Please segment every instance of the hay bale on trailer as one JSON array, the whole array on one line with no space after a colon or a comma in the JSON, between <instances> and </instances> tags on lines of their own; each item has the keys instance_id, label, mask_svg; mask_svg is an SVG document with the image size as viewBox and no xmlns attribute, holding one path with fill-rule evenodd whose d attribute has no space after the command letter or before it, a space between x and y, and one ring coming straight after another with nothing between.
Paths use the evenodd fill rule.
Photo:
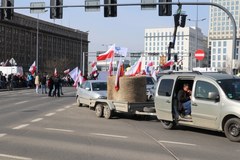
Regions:
<instances>
[{"instance_id":1,"label":"hay bale on trailer","mask_svg":"<svg viewBox=\"0 0 240 160\"><path fill-rule=\"evenodd\" d=\"M120 77L119 86L120 89L117 92L115 89L115 76L110 76L112 77L108 77L108 86L107 90L108 94L108 100L112 100L116 101L127 102L131 103L138 102L146 102L147 99L146 94L146 77L144 76L129 77L125 76L124 77Z\"/></svg>"}]
</instances>

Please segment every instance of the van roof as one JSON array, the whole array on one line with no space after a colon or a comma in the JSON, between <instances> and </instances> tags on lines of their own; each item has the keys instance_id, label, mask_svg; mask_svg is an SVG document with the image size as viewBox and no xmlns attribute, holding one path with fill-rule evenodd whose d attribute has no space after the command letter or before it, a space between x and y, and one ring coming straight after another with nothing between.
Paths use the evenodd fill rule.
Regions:
<instances>
[{"instance_id":1,"label":"van roof","mask_svg":"<svg viewBox=\"0 0 240 160\"><path fill-rule=\"evenodd\" d=\"M210 78L214 80L232 79L240 79L240 77L239 77L232 75L224 73L214 72L201 72L203 73L199 72L173 72L166 75L162 75L165 76L169 76L167 77L175 76L179 77L177 76L189 77L187 76L192 77L195 76L193 77L201 76L199 77L204 76Z\"/></svg>"}]
</instances>

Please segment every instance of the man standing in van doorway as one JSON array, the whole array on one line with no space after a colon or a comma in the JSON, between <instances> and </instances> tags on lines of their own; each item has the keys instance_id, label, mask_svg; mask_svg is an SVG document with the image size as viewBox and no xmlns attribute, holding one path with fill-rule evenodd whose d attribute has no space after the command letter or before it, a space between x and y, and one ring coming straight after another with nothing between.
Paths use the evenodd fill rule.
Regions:
<instances>
[{"instance_id":1,"label":"man standing in van doorway","mask_svg":"<svg viewBox=\"0 0 240 160\"><path fill-rule=\"evenodd\" d=\"M183 108L185 116L184 118L191 119L191 93L192 93L190 89L189 88L189 84L184 84L183 87L183 89L178 92L178 101L181 109L182 108Z\"/></svg>"}]
</instances>

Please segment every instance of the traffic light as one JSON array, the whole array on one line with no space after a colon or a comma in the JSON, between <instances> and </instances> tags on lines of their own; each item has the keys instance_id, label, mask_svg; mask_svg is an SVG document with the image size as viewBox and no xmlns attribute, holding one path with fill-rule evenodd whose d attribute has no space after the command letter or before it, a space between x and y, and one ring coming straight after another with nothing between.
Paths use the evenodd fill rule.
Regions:
<instances>
[{"instance_id":1,"label":"traffic light","mask_svg":"<svg viewBox=\"0 0 240 160\"><path fill-rule=\"evenodd\" d=\"M183 14L181 14L181 18L180 27L184 28L186 24L186 19L187 15Z\"/></svg>"},{"instance_id":2,"label":"traffic light","mask_svg":"<svg viewBox=\"0 0 240 160\"><path fill-rule=\"evenodd\" d=\"M174 14L174 19L175 27L178 27L180 24L179 19L180 21L180 14L178 13L179 14Z\"/></svg>"},{"instance_id":3,"label":"traffic light","mask_svg":"<svg viewBox=\"0 0 240 160\"><path fill-rule=\"evenodd\" d=\"M117 6L105 6L104 9L104 17L117 17ZM117 4L117 0L104 0L104 4L106 5L109 4Z\"/></svg>"},{"instance_id":4,"label":"traffic light","mask_svg":"<svg viewBox=\"0 0 240 160\"><path fill-rule=\"evenodd\" d=\"M159 5L159 16L172 16L172 5L168 4L166 5ZM172 0L159 0L159 2L172 2Z\"/></svg>"},{"instance_id":5,"label":"traffic light","mask_svg":"<svg viewBox=\"0 0 240 160\"><path fill-rule=\"evenodd\" d=\"M53 19L62 19L63 15L63 9L62 7L58 7L58 6L62 6L63 4L63 0L51 0L50 3L51 6L55 6L57 7L50 8L50 18Z\"/></svg>"},{"instance_id":6,"label":"traffic light","mask_svg":"<svg viewBox=\"0 0 240 160\"><path fill-rule=\"evenodd\" d=\"M178 55L176 54L174 54L174 62L178 62Z\"/></svg>"},{"instance_id":7,"label":"traffic light","mask_svg":"<svg viewBox=\"0 0 240 160\"><path fill-rule=\"evenodd\" d=\"M5 19L12 20L14 13L14 9L1 9L1 19L4 20ZM2 0L1 6L4 7L14 7L14 0Z\"/></svg>"}]
</instances>

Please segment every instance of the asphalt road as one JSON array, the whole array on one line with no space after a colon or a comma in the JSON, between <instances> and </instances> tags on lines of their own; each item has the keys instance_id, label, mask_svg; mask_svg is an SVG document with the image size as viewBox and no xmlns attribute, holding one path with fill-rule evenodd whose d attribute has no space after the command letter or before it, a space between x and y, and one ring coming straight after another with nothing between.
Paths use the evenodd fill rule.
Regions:
<instances>
[{"instance_id":1,"label":"asphalt road","mask_svg":"<svg viewBox=\"0 0 240 160\"><path fill-rule=\"evenodd\" d=\"M165 130L157 120L153 116L149 119L144 119L141 117L132 117L125 115L117 115L111 120L96 117L95 112L85 107L80 108L76 106L74 97L75 93L74 89L70 88L64 88L65 93L63 97L55 98L35 94L33 90L24 90L9 92L0 92L0 160L95 160L154 160L158 159L169 160L177 159L182 160L203 160L207 159L230 160L238 160L240 152L240 143L234 143L229 141L222 133L214 132L186 127L179 127L174 130Z\"/></svg>"}]
</instances>

